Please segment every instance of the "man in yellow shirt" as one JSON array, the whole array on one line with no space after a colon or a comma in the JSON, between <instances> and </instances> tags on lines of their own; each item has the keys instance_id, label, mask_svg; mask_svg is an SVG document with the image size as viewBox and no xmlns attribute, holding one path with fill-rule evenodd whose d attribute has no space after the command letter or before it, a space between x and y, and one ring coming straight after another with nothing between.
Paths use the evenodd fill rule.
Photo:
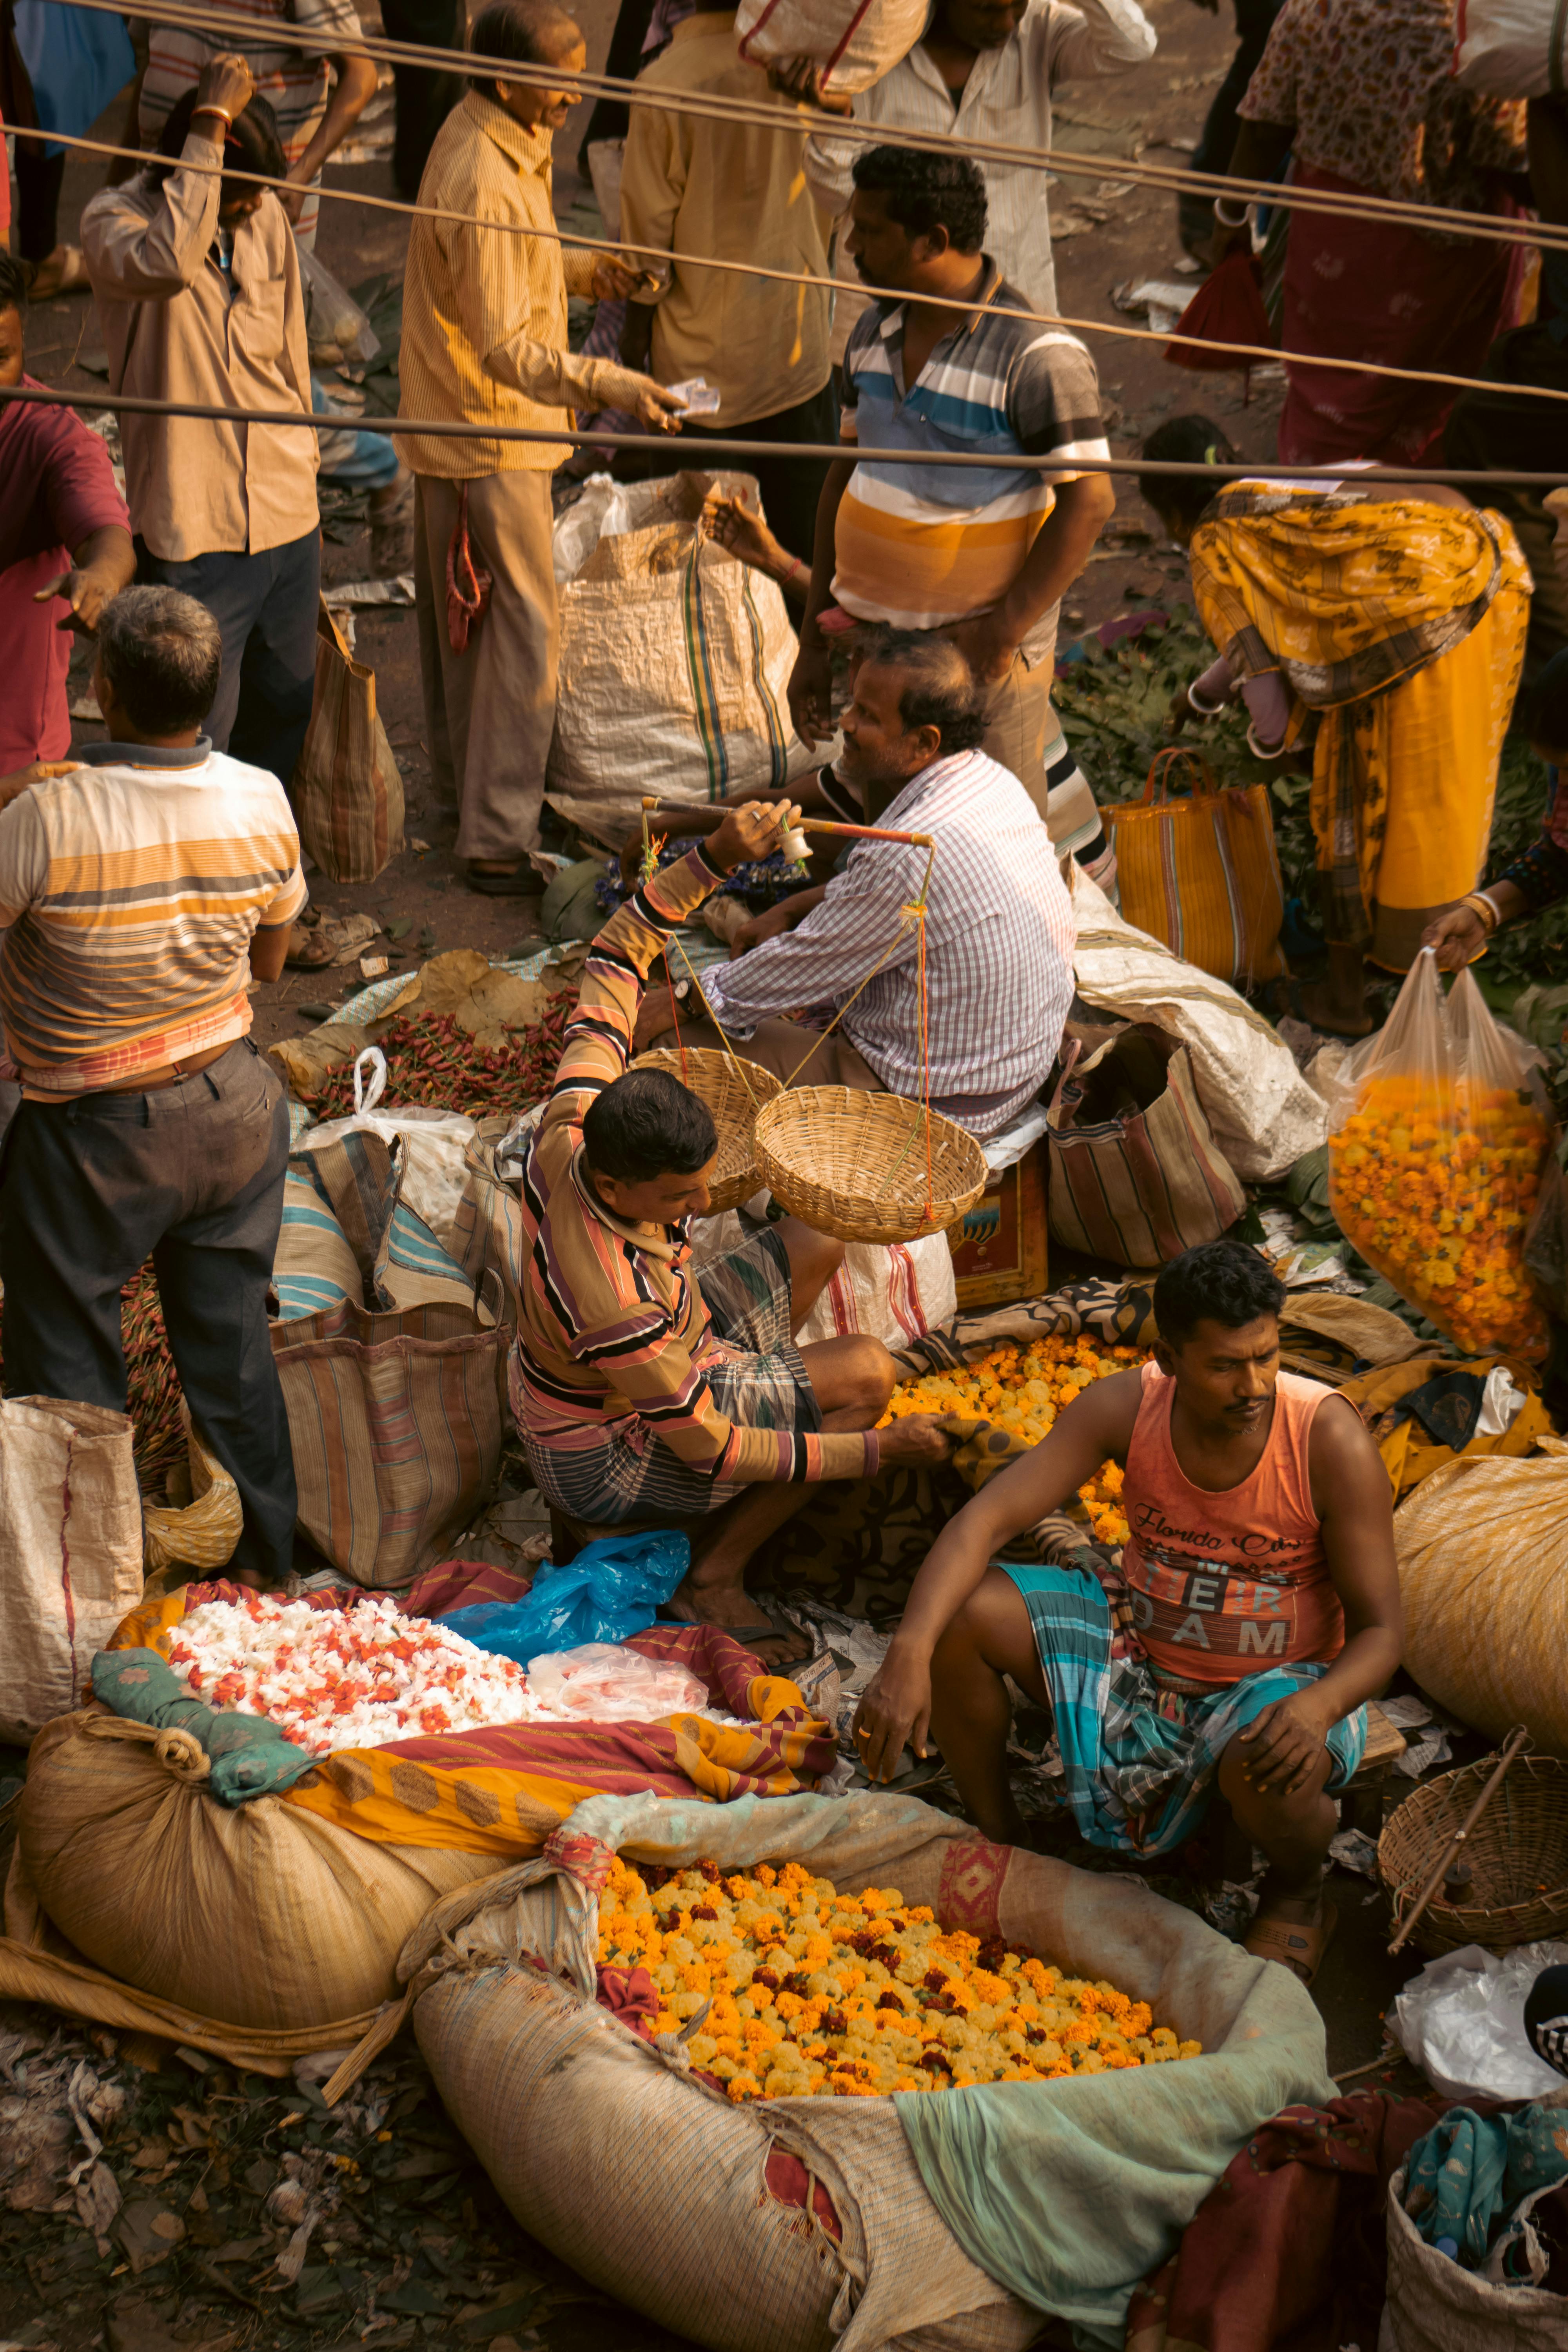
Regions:
<instances>
[{"instance_id":1,"label":"man in yellow shirt","mask_svg":"<svg viewBox=\"0 0 1568 2352\"><path fill-rule=\"evenodd\" d=\"M696 267L696 255L826 278L829 217L812 198L805 175L805 154L814 112L771 90L762 73L740 58L731 0L697 0L697 13L676 26L671 42L640 76L642 86L771 105L800 120L798 132L634 104L626 146L619 233L628 247L653 247L673 257L661 289L637 290L629 307L620 353L629 366L646 365L651 347L654 373L667 384L700 377L721 394L720 409L705 426L688 425L694 444L677 462L701 464L704 431L783 444L834 444L838 418L830 381L830 296L826 287L798 287ZM828 467L785 457L747 462L758 478L767 520L790 554L810 567L816 506Z\"/></svg>"},{"instance_id":2,"label":"man in yellow shirt","mask_svg":"<svg viewBox=\"0 0 1568 2352\"><path fill-rule=\"evenodd\" d=\"M437 133L425 173L408 251L400 364L402 415L468 421L471 436L406 437L401 446L416 478L416 583L428 742L438 787L458 801L458 854L467 861L470 887L490 896L524 896L542 887L526 855L536 844L556 695L558 608L552 558L552 473L572 452L567 442L500 440L496 426L571 430L573 408L629 410L642 430L675 427L678 403L646 377L568 350L567 292L624 299L637 278L615 258L558 243L552 202L552 140L578 94L507 79L476 80ZM576 24L544 0L491 0L474 26L469 47L483 58L582 73L587 50Z\"/></svg>"}]
</instances>

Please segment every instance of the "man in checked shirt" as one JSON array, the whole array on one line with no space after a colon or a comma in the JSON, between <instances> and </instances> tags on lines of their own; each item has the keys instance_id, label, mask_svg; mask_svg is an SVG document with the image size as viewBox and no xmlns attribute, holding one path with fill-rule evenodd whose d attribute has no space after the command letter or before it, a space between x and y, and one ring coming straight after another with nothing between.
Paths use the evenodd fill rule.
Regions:
<instances>
[{"instance_id":1,"label":"man in checked shirt","mask_svg":"<svg viewBox=\"0 0 1568 2352\"><path fill-rule=\"evenodd\" d=\"M978 749L984 731L984 698L959 647L932 631L885 632L874 639L858 666L838 766L796 790L847 821L931 835L937 843L925 913L930 1087L933 1107L983 1139L999 1131L1038 1091L1054 1064L1073 990L1074 918L1048 833L1018 778ZM918 1096L922 1073L917 929L902 914L920 893L928 855L920 849L870 841L854 846L842 870L824 887L795 893L748 928L755 944L737 961L703 971L700 987L710 1011L728 1036L746 1038L746 1053L788 1083L845 1085ZM645 1001L637 1043L644 1050L675 1018L666 993ZM687 1043L719 1045L717 1030L682 1019Z\"/></svg>"}]
</instances>

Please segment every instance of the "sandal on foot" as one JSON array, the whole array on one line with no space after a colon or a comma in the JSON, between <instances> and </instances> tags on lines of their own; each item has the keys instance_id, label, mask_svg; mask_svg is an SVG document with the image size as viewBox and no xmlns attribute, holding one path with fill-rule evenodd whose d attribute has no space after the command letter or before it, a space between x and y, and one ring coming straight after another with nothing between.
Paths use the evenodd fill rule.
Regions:
<instances>
[{"instance_id":1,"label":"sandal on foot","mask_svg":"<svg viewBox=\"0 0 1568 2352\"><path fill-rule=\"evenodd\" d=\"M1243 1943L1243 1948L1253 1956L1285 1965L1305 1986L1312 1984L1338 1925L1337 1907L1325 1901L1315 1923L1291 1921L1277 1916L1257 1917Z\"/></svg>"}]
</instances>

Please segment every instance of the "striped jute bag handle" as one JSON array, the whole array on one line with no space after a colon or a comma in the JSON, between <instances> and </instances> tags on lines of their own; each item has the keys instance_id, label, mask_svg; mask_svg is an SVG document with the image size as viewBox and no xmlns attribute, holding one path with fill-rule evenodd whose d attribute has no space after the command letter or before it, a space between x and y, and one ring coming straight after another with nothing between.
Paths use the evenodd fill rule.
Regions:
<instances>
[{"instance_id":1,"label":"striped jute bag handle","mask_svg":"<svg viewBox=\"0 0 1568 2352\"><path fill-rule=\"evenodd\" d=\"M1122 917L1194 965L1246 991L1282 975L1287 968L1279 944L1285 907L1267 782L1219 787L1205 755L1192 747L1173 745L1155 753L1140 802L1105 807L1101 813L1117 856ZM1186 794L1173 795L1178 781L1190 785Z\"/></svg>"}]
</instances>

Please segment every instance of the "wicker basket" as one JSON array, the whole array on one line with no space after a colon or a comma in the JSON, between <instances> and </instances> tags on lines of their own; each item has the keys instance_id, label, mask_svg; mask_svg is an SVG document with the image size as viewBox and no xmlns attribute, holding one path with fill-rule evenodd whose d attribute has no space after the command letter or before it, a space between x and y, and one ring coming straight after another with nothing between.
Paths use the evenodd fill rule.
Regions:
<instances>
[{"instance_id":1,"label":"wicker basket","mask_svg":"<svg viewBox=\"0 0 1568 2352\"><path fill-rule=\"evenodd\" d=\"M689 1048L680 1051L657 1048L637 1057L631 1067L664 1070L682 1083L705 1104L712 1116L719 1139L718 1155L709 1184L711 1214L739 1206L763 1183L752 1139L757 1108L781 1092L781 1081L772 1073L748 1060L738 1063L720 1050Z\"/></svg>"},{"instance_id":2,"label":"wicker basket","mask_svg":"<svg viewBox=\"0 0 1568 2352\"><path fill-rule=\"evenodd\" d=\"M763 1107L756 1121L756 1154L763 1179L783 1206L816 1229L847 1241L884 1244L908 1241L946 1229L963 1217L983 1191L988 1171L981 1148L963 1129L938 1114L931 1114L929 1200L925 1110L911 1098L836 1087L791 1088Z\"/></svg>"},{"instance_id":3,"label":"wicker basket","mask_svg":"<svg viewBox=\"0 0 1568 2352\"><path fill-rule=\"evenodd\" d=\"M1435 1957L1473 1942L1498 1953L1534 1940L1568 1936L1568 1764L1550 1757L1521 1756L1516 1759L1459 1852L1472 1874L1476 1901L1461 1910L1444 1902L1441 1886L1414 1931L1412 1941ZM1383 1831L1377 1853L1380 1877L1393 1897L1395 1927L1399 1926L1496 1763L1489 1758L1421 1786L1395 1811Z\"/></svg>"}]
</instances>

